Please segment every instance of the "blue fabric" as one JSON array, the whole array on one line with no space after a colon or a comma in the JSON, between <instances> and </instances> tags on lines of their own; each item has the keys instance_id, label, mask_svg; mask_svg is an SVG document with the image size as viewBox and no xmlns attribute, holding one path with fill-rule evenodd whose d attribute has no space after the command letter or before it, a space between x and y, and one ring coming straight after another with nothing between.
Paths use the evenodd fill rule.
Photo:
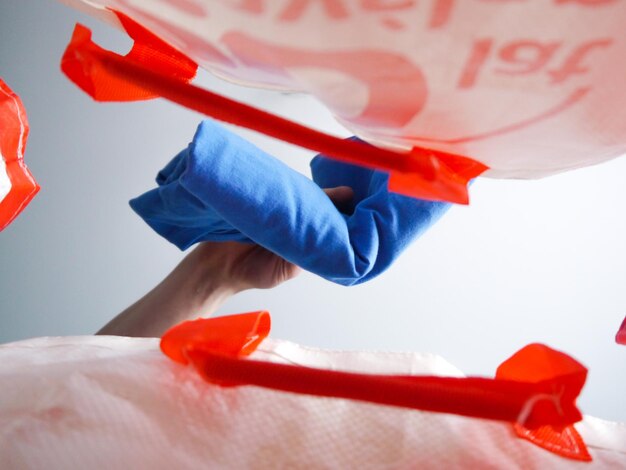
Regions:
<instances>
[{"instance_id":1,"label":"blue fabric","mask_svg":"<svg viewBox=\"0 0 626 470\"><path fill-rule=\"evenodd\" d=\"M200 124L192 143L172 160L157 176L158 187L130 201L131 207L158 233L183 250L200 241L226 241L255 242L305 269L341 285L352 285L367 281L384 271L412 241L437 220L450 205L446 203L420 200L387 192L387 173L337 162L320 155L311 161L312 181L211 120ZM356 194L348 214L340 212L321 189L342 185L351 186Z\"/></svg>"}]
</instances>

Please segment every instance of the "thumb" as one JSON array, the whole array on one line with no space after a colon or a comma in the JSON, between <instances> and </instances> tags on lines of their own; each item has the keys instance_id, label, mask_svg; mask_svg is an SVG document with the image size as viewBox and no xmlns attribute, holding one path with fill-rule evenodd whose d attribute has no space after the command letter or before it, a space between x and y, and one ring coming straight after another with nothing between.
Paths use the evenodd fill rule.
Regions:
<instances>
[{"instance_id":1,"label":"thumb","mask_svg":"<svg viewBox=\"0 0 626 470\"><path fill-rule=\"evenodd\" d=\"M332 188L325 188L324 191L334 204L340 212L348 213L352 211L351 205L354 195L353 189L348 186L340 186Z\"/></svg>"},{"instance_id":2,"label":"thumb","mask_svg":"<svg viewBox=\"0 0 626 470\"><path fill-rule=\"evenodd\" d=\"M340 186L332 188L325 188L324 191L331 200L336 204L348 203L353 199L354 193L352 189L348 186Z\"/></svg>"}]
</instances>

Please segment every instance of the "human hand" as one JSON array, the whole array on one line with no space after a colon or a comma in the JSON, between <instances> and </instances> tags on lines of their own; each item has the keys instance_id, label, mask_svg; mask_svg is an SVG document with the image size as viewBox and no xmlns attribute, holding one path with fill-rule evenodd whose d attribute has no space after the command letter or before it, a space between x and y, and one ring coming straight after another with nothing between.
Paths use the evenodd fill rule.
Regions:
<instances>
[{"instance_id":1,"label":"human hand","mask_svg":"<svg viewBox=\"0 0 626 470\"><path fill-rule=\"evenodd\" d=\"M172 326L180 322L201 316L208 316L215 312L224 301L237 292L253 288L265 289L274 287L294 277L300 272L300 268L259 245L247 243L231 242L204 242L186 256L170 274L158 285L142 298L122 312L98 332L98 334L130 336L160 336ZM348 205L354 194L349 187L343 186L324 190L339 210Z\"/></svg>"},{"instance_id":2,"label":"human hand","mask_svg":"<svg viewBox=\"0 0 626 470\"><path fill-rule=\"evenodd\" d=\"M159 172L156 187L130 201L131 207L158 233L183 250L204 241L256 243L311 272L333 282L347 286L366 282L384 272L410 244L442 216L451 205L447 203L416 199L389 191L389 173L342 162L320 155L311 160L311 180L213 121L206 120L199 125L192 142ZM354 199L344 211L338 211L321 189L349 185L354 191ZM261 285L272 286L295 274L283 265L274 263L274 269ZM257 261L272 266L271 257Z\"/></svg>"},{"instance_id":3,"label":"human hand","mask_svg":"<svg viewBox=\"0 0 626 470\"><path fill-rule=\"evenodd\" d=\"M234 293L253 288L264 289L272 288L297 276L302 271L299 267L257 244L233 242L203 242L196 249L199 255L199 262L204 262L209 268L214 279L217 271L219 278L224 283L222 287ZM352 189L346 186L324 189L324 191L339 210L348 205L354 195Z\"/></svg>"}]
</instances>

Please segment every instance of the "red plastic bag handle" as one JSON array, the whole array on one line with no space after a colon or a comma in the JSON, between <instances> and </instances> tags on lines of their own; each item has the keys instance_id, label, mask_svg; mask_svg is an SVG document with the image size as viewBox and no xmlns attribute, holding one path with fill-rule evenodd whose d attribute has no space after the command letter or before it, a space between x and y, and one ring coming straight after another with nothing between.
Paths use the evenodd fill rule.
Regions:
<instances>
[{"instance_id":1,"label":"red plastic bag handle","mask_svg":"<svg viewBox=\"0 0 626 470\"><path fill-rule=\"evenodd\" d=\"M449 413L472 417L515 422L522 417L526 417L525 425L531 427L543 425L566 425L581 419L580 413L572 407L562 414L559 410L554 397L559 387L553 382L527 383L508 380L498 380L483 378L455 378L431 376L406 376L366 374L343 372L239 358L196 348L188 353L193 365L206 380L216 384L239 385L253 385L271 389L317 396L341 398L426 411ZM525 410L526 404L537 395L551 403L538 415L531 410Z\"/></svg>"},{"instance_id":2,"label":"red plastic bag handle","mask_svg":"<svg viewBox=\"0 0 626 470\"><path fill-rule=\"evenodd\" d=\"M545 425L564 426L579 421L582 417L574 403L586 379L586 368L570 357L543 345L535 344L525 347L500 366L495 379L483 378L458 378L427 376L381 375L345 372L247 359L243 356L250 354L269 332L270 322L268 312L252 313L185 322L167 331L161 341L161 350L173 360L183 363L191 362L208 381L232 385L253 385L280 390L313 395L344 398L418 409L515 422L534 428Z\"/></svg>"},{"instance_id":3,"label":"red plastic bag handle","mask_svg":"<svg viewBox=\"0 0 626 470\"><path fill-rule=\"evenodd\" d=\"M225 386L251 385L282 391L316 396L341 398L426 411L451 413L464 416L515 422L515 431L519 436L560 455L577 460L591 460L590 456L581 438L571 424L583 418L574 403L586 379L587 369L571 357L540 344L530 344L499 365L495 378L457 378L430 376L382 375L345 372L246 359L269 333L270 321L268 312L252 313L185 322L168 330L161 340L161 349L171 359L184 364L191 363L206 381Z\"/></svg>"},{"instance_id":4,"label":"red plastic bag handle","mask_svg":"<svg viewBox=\"0 0 626 470\"><path fill-rule=\"evenodd\" d=\"M217 119L251 129L275 138L327 155L340 161L383 170L390 172L390 190L425 199L450 201L464 204L468 203L467 182L488 169L485 165L466 157L435 150L415 147L409 153L400 153L352 141L347 141L318 131L192 85L188 81L192 78L186 73L191 61L131 20L118 13L124 27L135 41L135 47L126 57L104 50L91 41L91 31L83 26L76 25L75 31L62 59L61 67L65 74L96 101L126 101L151 98L161 96L188 108ZM173 74L178 56L183 73ZM136 54L135 49L141 49L141 54ZM164 56L168 58L167 62L162 61Z\"/></svg>"}]
</instances>

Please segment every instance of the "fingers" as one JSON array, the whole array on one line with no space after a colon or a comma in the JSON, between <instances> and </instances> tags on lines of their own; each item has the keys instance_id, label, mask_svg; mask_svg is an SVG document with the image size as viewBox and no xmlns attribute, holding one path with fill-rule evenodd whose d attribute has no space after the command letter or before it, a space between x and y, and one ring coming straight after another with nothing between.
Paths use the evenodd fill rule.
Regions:
<instances>
[{"instance_id":1,"label":"fingers","mask_svg":"<svg viewBox=\"0 0 626 470\"><path fill-rule=\"evenodd\" d=\"M324 191L328 196L334 203L346 203L351 201L354 195L352 188L345 186L340 186L332 188L325 188Z\"/></svg>"},{"instance_id":2,"label":"fingers","mask_svg":"<svg viewBox=\"0 0 626 470\"><path fill-rule=\"evenodd\" d=\"M354 196L354 191L348 186L340 186L332 188L325 188L324 191L334 204L340 212L347 213L351 212L352 208L351 202Z\"/></svg>"}]
</instances>

